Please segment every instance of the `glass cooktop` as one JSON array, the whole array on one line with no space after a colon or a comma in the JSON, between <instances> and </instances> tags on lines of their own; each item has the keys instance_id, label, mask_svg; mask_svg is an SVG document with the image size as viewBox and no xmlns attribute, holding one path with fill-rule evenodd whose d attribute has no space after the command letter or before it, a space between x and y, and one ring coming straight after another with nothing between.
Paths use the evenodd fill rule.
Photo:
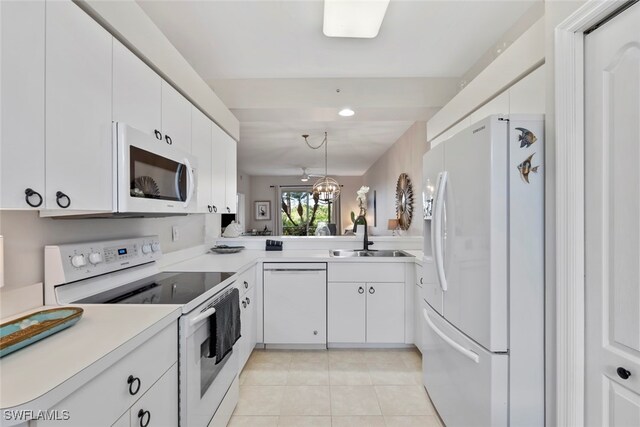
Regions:
<instances>
[{"instance_id":1,"label":"glass cooktop","mask_svg":"<svg viewBox=\"0 0 640 427\"><path fill-rule=\"evenodd\" d=\"M235 273L229 272L202 272L174 273L168 272L154 275L131 283L90 297L77 302L80 303L134 304L186 304L198 297L230 277Z\"/></svg>"}]
</instances>

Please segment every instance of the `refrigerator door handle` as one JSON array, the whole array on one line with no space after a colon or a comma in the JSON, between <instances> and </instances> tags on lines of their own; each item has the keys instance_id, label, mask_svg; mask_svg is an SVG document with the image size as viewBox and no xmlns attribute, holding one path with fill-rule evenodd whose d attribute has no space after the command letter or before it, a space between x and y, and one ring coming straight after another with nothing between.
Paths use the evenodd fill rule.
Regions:
<instances>
[{"instance_id":1,"label":"refrigerator door handle","mask_svg":"<svg viewBox=\"0 0 640 427\"><path fill-rule=\"evenodd\" d=\"M453 348L463 355L476 363L479 363L479 358L478 354L464 347L453 340L440 330L435 325L431 320L426 309L423 309L423 315L426 321L429 326L439 337Z\"/></svg>"},{"instance_id":2,"label":"refrigerator door handle","mask_svg":"<svg viewBox=\"0 0 640 427\"><path fill-rule=\"evenodd\" d=\"M444 171L440 173L436 197L435 209L433 225L434 229L432 233L432 245L434 252L434 256L437 274L442 291L446 292L448 288L444 268L444 263L442 249L443 245L442 232L442 218L444 211L443 207L444 203L444 196L447 184L448 172Z\"/></svg>"}]
</instances>

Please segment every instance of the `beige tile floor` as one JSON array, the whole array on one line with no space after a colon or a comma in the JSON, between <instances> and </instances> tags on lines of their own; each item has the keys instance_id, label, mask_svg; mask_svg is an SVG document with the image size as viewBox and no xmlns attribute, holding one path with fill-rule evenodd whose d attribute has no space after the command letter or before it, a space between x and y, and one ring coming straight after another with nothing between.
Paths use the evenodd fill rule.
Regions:
<instances>
[{"instance_id":1,"label":"beige tile floor","mask_svg":"<svg viewBox=\"0 0 640 427\"><path fill-rule=\"evenodd\" d=\"M275 350L255 350L240 376L240 399L228 426L293 426L297 427L310 426L356 427L363 426L407 426L438 427L442 425L422 385L421 374L421 356L417 350L366 350L295 351Z\"/></svg>"}]
</instances>

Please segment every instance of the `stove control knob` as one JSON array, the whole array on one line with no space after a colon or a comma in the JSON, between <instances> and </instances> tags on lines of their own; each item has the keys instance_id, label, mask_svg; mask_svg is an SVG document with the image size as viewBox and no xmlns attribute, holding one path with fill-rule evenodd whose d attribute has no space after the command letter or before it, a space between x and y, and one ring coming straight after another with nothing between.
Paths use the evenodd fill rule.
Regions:
<instances>
[{"instance_id":1,"label":"stove control knob","mask_svg":"<svg viewBox=\"0 0 640 427\"><path fill-rule=\"evenodd\" d=\"M83 267L86 265L86 260L83 254L79 254L81 255L74 255L71 259L71 263L74 267L78 268Z\"/></svg>"},{"instance_id":2,"label":"stove control knob","mask_svg":"<svg viewBox=\"0 0 640 427\"><path fill-rule=\"evenodd\" d=\"M142 246L142 250L143 254L147 254L151 252L152 251L152 247L151 244L145 244Z\"/></svg>"},{"instance_id":3,"label":"stove control knob","mask_svg":"<svg viewBox=\"0 0 640 427\"><path fill-rule=\"evenodd\" d=\"M157 252L160 251L160 244L159 242L155 242L152 244L152 248L153 252Z\"/></svg>"},{"instance_id":4,"label":"stove control knob","mask_svg":"<svg viewBox=\"0 0 640 427\"><path fill-rule=\"evenodd\" d=\"M94 265L96 265L102 262L103 261L102 254L99 252L92 252L94 253L90 253L88 257L90 263Z\"/></svg>"}]
</instances>

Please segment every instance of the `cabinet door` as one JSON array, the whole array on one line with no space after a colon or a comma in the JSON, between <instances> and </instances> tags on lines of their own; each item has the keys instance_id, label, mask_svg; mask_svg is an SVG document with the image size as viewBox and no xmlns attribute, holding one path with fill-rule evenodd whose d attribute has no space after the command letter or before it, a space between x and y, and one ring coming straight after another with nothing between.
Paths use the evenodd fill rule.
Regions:
<instances>
[{"instance_id":1,"label":"cabinet door","mask_svg":"<svg viewBox=\"0 0 640 427\"><path fill-rule=\"evenodd\" d=\"M229 213L236 213L237 209L237 146L236 141L226 134L224 134L225 146L226 169L225 190L225 211Z\"/></svg>"},{"instance_id":2,"label":"cabinet door","mask_svg":"<svg viewBox=\"0 0 640 427\"><path fill-rule=\"evenodd\" d=\"M192 106L192 154L197 159L198 165L197 175L198 195L198 212L208 212L211 205L212 187L211 164L212 160L211 121L201 112Z\"/></svg>"},{"instance_id":3,"label":"cabinet door","mask_svg":"<svg viewBox=\"0 0 640 427\"><path fill-rule=\"evenodd\" d=\"M330 343L366 343L366 329L365 325L366 313L366 284L362 283L342 282L328 282L328 308L327 306L328 324L328 337L327 341Z\"/></svg>"},{"instance_id":4,"label":"cabinet door","mask_svg":"<svg viewBox=\"0 0 640 427\"><path fill-rule=\"evenodd\" d=\"M366 320L367 318L366 338L368 343L404 343L404 337L405 312L404 305L404 283L367 283L366 287L367 299Z\"/></svg>"},{"instance_id":5,"label":"cabinet door","mask_svg":"<svg viewBox=\"0 0 640 427\"><path fill-rule=\"evenodd\" d=\"M0 5L0 83L1 87L0 134L0 208L11 209L32 209L25 199L25 190L30 188L41 196L45 197L44 137L45 117L44 113L45 97L45 1L15 2L2 1ZM42 200L34 193L29 199L30 203L36 205Z\"/></svg>"},{"instance_id":6,"label":"cabinet door","mask_svg":"<svg viewBox=\"0 0 640 427\"><path fill-rule=\"evenodd\" d=\"M192 106L189 101L171 86L163 80L162 85L162 130L163 136L166 142L170 142L173 146L190 153L191 151L191 110Z\"/></svg>"},{"instance_id":7,"label":"cabinet door","mask_svg":"<svg viewBox=\"0 0 640 427\"><path fill-rule=\"evenodd\" d=\"M149 134L154 135L156 130L161 132L161 78L150 68L119 41L113 40L113 121L124 123Z\"/></svg>"},{"instance_id":8,"label":"cabinet door","mask_svg":"<svg viewBox=\"0 0 640 427\"><path fill-rule=\"evenodd\" d=\"M131 407L130 416L130 422L131 426L139 426L158 427L162 426L171 427L178 425L178 375L177 364L175 364Z\"/></svg>"},{"instance_id":9,"label":"cabinet door","mask_svg":"<svg viewBox=\"0 0 640 427\"><path fill-rule=\"evenodd\" d=\"M220 213L225 212L226 204L225 200L226 196L226 178L227 174L226 170L227 166L225 137L226 133L214 123L212 125L212 162L211 166L212 182L212 203L215 208L214 210Z\"/></svg>"},{"instance_id":10,"label":"cabinet door","mask_svg":"<svg viewBox=\"0 0 640 427\"><path fill-rule=\"evenodd\" d=\"M257 308L255 296L256 292L255 287L245 293L241 298L241 324L242 336L239 343L240 355L240 371L242 369L248 360L256 343L256 308Z\"/></svg>"},{"instance_id":11,"label":"cabinet door","mask_svg":"<svg viewBox=\"0 0 640 427\"><path fill-rule=\"evenodd\" d=\"M112 36L70 0L47 2L46 22L46 209L58 209L68 205L69 210L93 210L112 211L112 124Z\"/></svg>"}]
</instances>

